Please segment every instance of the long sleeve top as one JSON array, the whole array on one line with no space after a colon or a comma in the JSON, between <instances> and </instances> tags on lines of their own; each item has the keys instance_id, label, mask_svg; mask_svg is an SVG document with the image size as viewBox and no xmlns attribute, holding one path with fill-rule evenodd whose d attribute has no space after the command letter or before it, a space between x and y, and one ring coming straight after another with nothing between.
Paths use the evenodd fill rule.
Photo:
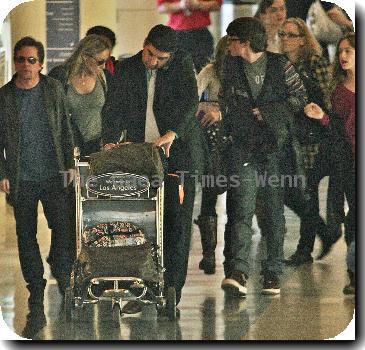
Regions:
<instances>
[{"instance_id":1,"label":"long sleeve top","mask_svg":"<svg viewBox=\"0 0 365 350\"><path fill-rule=\"evenodd\" d=\"M349 90L342 84L338 84L332 95L332 110L335 115L341 119L342 119L346 134L346 135L351 143L353 152L355 155L355 117L356 113L355 108L355 93ZM324 125L328 125L330 121L331 117L326 113L320 122Z\"/></svg>"}]
</instances>

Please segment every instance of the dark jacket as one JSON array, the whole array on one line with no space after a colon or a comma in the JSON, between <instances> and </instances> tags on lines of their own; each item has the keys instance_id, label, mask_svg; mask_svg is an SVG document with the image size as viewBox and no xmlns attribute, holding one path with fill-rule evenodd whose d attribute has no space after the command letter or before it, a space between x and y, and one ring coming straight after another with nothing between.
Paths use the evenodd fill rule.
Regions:
<instances>
[{"instance_id":1,"label":"dark jacket","mask_svg":"<svg viewBox=\"0 0 365 350\"><path fill-rule=\"evenodd\" d=\"M15 85L15 74L12 80L0 89L0 179L8 178L10 182L10 199L14 202L16 201L19 183L19 175L20 171L19 167L20 153L19 140L20 136L19 123L19 113L17 109ZM55 149L59 171L65 171L73 167L73 146L74 146L70 123L68 116L64 92L61 85L58 81L40 74L40 81L45 109L49 119L51 133ZM3 155L5 150L6 158Z\"/></svg>"},{"instance_id":2,"label":"dark jacket","mask_svg":"<svg viewBox=\"0 0 365 350\"><path fill-rule=\"evenodd\" d=\"M197 86L191 57L185 52L178 50L166 65L159 69L156 77L154 101L153 109L160 135L164 135L169 130L176 132L178 136L171 146L169 162L170 171L182 170L191 171L202 171L205 166L206 161L204 157L205 144L195 115L198 104ZM145 133L147 98L147 86L146 69L142 61L142 51L135 56L125 59L113 78L113 82L108 92L107 100L103 110L103 120L102 137L104 143L115 143L119 140L122 130L127 130L127 140L134 142L144 142Z\"/></svg>"},{"instance_id":3,"label":"dark jacket","mask_svg":"<svg viewBox=\"0 0 365 350\"><path fill-rule=\"evenodd\" d=\"M244 71L243 60L239 57L228 56L225 61L222 88L220 95L221 110L225 113L223 119L226 132L233 139L233 148L246 155L247 161L258 160L273 152L284 152L287 147L294 147L293 152L299 155L300 151L296 140L294 139L293 126L294 115L305 106L307 96L303 84L294 68L283 55L267 52L267 66L266 73L262 88L255 101L252 97L250 87ZM252 108L259 108L263 120L257 120L252 113Z\"/></svg>"}]
</instances>

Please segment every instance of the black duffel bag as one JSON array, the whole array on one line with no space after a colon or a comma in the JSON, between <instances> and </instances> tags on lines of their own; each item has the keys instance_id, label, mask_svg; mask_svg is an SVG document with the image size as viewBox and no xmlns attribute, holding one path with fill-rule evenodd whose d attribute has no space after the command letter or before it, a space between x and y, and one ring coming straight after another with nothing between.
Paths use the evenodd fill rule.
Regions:
<instances>
[{"instance_id":1,"label":"black duffel bag","mask_svg":"<svg viewBox=\"0 0 365 350\"><path fill-rule=\"evenodd\" d=\"M150 180L158 180L160 184L163 180L166 172L162 158L164 155L160 148L152 143L130 143L128 144L123 144L110 150L104 150L90 155L90 175L97 175L116 172L122 172L146 176Z\"/></svg>"}]
</instances>

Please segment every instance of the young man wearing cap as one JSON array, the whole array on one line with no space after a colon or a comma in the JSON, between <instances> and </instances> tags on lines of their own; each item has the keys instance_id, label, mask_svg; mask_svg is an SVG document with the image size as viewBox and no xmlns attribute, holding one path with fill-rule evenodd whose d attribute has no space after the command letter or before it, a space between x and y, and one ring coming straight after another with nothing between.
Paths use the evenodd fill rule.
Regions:
<instances>
[{"instance_id":1,"label":"young man wearing cap","mask_svg":"<svg viewBox=\"0 0 365 350\"><path fill-rule=\"evenodd\" d=\"M247 292L247 281L249 274L249 262L252 234L251 228L258 191L263 192L265 215L269 228L266 238L267 255L262 264L261 274L264 278L262 292L266 294L280 294L280 283L279 276L282 268L284 228L285 223L282 180L282 162L285 158L284 147L291 138L290 130L292 115L304 107L306 100L306 92L302 82L294 68L283 55L266 52L267 36L264 27L258 19L250 17L241 17L230 23L227 30L230 42L229 47L230 54L225 61L221 94L222 110L225 114L223 119L226 130L233 140L228 157L230 175L239 176L239 185L229 188L227 195L227 221L225 233L224 264L225 278L222 283L222 288L229 294L240 297L245 297Z\"/></svg>"},{"instance_id":2,"label":"young man wearing cap","mask_svg":"<svg viewBox=\"0 0 365 350\"><path fill-rule=\"evenodd\" d=\"M177 40L175 31L170 26L158 25L151 29L144 42L143 49L133 57L125 59L121 68L114 77L114 81L111 88L108 92L107 100L103 110L103 119L102 136L105 149L112 147L119 139L122 130L127 130L127 141L136 142L152 142L165 149L165 153L168 158L169 173L178 173L182 171L194 174L201 171L205 161L202 154L203 146L203 141L195 114L198 103L197 86L191 56L175 48ZM175 286L178 303L181 297L181 291L186 279L191 232L191 228L195 190L195 181L188 174L184 174L184 202L179 206L169 205L170 196L176 189L166 184L165 192L164 262L166 267L165 278L165 286ZM138 312L140 308L136 304L128 303L137 307L125 308L123 312Z\"/></svg>"}]
</instances>

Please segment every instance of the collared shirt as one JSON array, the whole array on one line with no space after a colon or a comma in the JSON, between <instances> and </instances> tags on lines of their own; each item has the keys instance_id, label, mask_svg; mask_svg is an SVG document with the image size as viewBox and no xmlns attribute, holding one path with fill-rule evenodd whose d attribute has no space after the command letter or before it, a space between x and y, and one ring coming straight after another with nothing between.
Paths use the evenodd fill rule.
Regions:
<instances>
[{"instance_id":1,"label":"collared shirt","mask_svg":"<svg viewBox=\"0 0 365 350\"><path fill-rule=\"evenodd\" d=\"M147 82L147 104L146 113L145 136L145 142L154 142L160 135L156 121L153 109L154 98L155 88L155 84L157 72L156 70L146 70Z\"/></svg>"}]
</instances>

